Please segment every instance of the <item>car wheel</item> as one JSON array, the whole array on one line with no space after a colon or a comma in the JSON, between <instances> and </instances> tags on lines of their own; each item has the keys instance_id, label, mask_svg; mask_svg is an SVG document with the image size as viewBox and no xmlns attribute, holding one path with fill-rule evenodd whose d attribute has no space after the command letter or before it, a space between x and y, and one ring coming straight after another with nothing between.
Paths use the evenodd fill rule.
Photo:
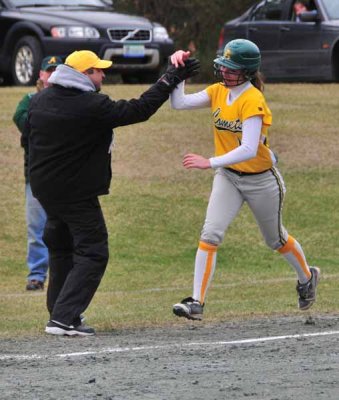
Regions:
<instances>
[{"instance_id":1,"label":"car wheel","mask_svg":"<svg viewBox=\"0 0 339 400\"><path fill-rule=\"evenodd\" d=\"M332 57L332 61L333 79L335 82L339 82L339 43L337 43L334 48Z\"/></svg>"},{"instance_id":2,"label":"car wheel","mask_svg":"<svg viewBox=\"0 0 339 400\"><path fill-rule=\"evenodd\" d=\"M34 37L30 36L23 36L17 43L14 50L12 60L12 67L11 69L14 83L17 85L25 86L34 85L38 77L42 55L41 47L38 40Z\"/></svg>"}]
</instances>

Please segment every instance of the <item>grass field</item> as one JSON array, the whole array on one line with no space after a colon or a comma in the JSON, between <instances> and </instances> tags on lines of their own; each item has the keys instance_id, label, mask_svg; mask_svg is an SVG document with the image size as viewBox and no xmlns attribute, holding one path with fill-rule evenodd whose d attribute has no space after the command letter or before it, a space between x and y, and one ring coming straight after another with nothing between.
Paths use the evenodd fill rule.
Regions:
<instances>
[{"instance_id":1,"label":"grass field","mask_svg":"<svg viewBox=\"0 0 339 400\"><path fill-rule=\"evenodd\" d=\"M184 322L173 317L171 309L172 304L191 294L194 257L209 195L213 176L211 171L186 171L181 166L181 159L186 152L195 152L208 156L212 155L213 148L209 110L199 110L192 112L172 111L167 103L146 123L117 129L113 157L113 177L110 195L101 198L110 236L110 261L100 287L86 314L89 323L101 331L108 331L118 327L167 326ZM335 313L339 311L339 254L338 237L339 215L338 209L339 187L339 140L338 85L270 85L266 86L266 96L273 113L273 126L270 131L272 148L279 156L279 167L284 176L287 189L283 218L288 231L302 244L310 264L320 266L323 273L318 300L312 311L316 313ZM27 271L25 262L26 244L24 205L23 155L19 142L19 135L11 119L17 103L26 92L25 88L0 88L0 163L1 189L0 196L1 218L0 247L0 337L35 335L41 334L48 316L45 306L45 293L29 293L24 290ZM206 321L212 321L296 313L295 273L279 255L266 248L253 217L245 206L229 230L218 254L218 265L205 309ZM104 86L103 91L115 99L137 97L147 86ZM205 86L188 86L187 91L195 91Z\"/></svg>"}]
</instances>

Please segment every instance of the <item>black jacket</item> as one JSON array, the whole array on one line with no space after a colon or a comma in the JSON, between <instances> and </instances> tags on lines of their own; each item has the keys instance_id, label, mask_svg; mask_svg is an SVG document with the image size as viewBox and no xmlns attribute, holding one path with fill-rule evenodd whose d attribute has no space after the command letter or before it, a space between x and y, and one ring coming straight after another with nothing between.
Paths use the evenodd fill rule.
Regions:
<instances>
[{"instance_id":1,"label":"black jacket","mask_svg":"<svg viewBox=\"0 0 339 400\"><path fill-rule=\"evenodd\" d=\"M29 160L30 183L34 196L43 202L62 203L76 202L85 199L108 193L111 179L111 156L109 152L113 128L147 120L168 99L171 89L160 81L143 93L139 99L112 101L108 96L94 92L87 92L72 88L67 88L57 85L52 86L35 95L31 100L26 131L29 136L29 145L30 149Z\"/></svg>"}]
</instances>

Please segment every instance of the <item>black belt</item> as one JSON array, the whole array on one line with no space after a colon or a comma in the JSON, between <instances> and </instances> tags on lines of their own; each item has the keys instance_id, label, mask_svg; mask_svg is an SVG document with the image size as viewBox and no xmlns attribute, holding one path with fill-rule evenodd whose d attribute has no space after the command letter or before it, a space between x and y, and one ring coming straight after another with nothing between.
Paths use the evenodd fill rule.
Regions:
<instances>
[{"instance_id":1,"label":"black belt","mask_svg":"<svg viewBox=\"0 0 339 400\"><path fill-rule=\"evenodd\" d=\"M259 172L244 172L232 169L233 168L224 168L227 170L233 173L239 175L237 176L242 176L257 175L265 173L265 172L269 171L269 169Z\"/></svg>"}]
</instances>

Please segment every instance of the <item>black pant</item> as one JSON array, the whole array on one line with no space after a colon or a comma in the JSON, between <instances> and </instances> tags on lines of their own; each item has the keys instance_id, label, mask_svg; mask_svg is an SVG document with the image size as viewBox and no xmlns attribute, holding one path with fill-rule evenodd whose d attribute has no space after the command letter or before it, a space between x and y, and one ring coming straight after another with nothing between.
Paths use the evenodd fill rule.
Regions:
<instances>
[{"instance_id":1,"label":"black pant","mask_svg":"<svg viewBox=\"0 0 339 400\"><path fill-rule=\"evenodd\" d=\"M67 325L80 325L80 314L87 308L95 293L100 283L108 262L108 235L100 204L97 197L79 202L63 204L41 203L47 214L47 219L43 239L49 251L49 281L47 295L47 306L51 319Z\"/></svg>"}]
</instances>

